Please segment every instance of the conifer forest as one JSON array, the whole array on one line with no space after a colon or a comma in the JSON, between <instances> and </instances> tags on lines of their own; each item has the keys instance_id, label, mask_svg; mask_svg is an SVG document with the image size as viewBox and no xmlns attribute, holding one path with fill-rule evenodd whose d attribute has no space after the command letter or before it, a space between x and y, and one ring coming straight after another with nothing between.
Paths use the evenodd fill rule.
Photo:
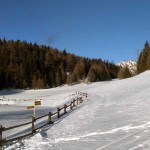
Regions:
<instances>
[{"instance_id":1,"label":"conifer forest","mask_svg":"<svg viewBox=\"0 0 150 150\"><path fill-rule=\"evenodd\" d=\"M74 54L68 53L67 54L66 50L61 51L55 48L49 46L39 45L36 43L29 43L25 41L19 41L21 40L16 41L3 39L0 39L0 89L9 88L14 88L25 89L30 88L37 89L54 87L59 86L66 84L72 85L73 83L80 82L90 82L110 80L111 79L116 78L119 70L119 67L112 62L104 61L100 59L92 59L76 56Z\"/></svg>"}]
</instances>

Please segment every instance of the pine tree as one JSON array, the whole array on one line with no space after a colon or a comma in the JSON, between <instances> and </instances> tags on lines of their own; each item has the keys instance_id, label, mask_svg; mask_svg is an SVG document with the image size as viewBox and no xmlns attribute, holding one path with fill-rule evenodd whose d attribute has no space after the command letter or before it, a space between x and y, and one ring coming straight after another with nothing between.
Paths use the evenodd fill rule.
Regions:
<instances>
[{"instance_id":1,"label":"pine tree","mask_svg":"<svg viewBox=\"0 0 150 150\"><path fill-rule=\"evenodd\" d=\"M148 43L147 40L144 46L144 48L140 54L138 59L137 66L137 72L138 74L145 71L149 69L150 65L150 60L149 59L150 55L149 57L150 53L150 48Z\"/></svg>"},{"instance_id":2,"label":"pine tree","mask_svg":"<svg viewBox=\"0 0 150 150\"><path fill-rule=\"evenodd\" d=\"M59 71L57 71L56 76L56 86L60 86L61 84L61 77Z\"/></svg>"},{"instance_id":3,"label":"pine tree","mask_svg":"<svg viewBox=\"0 0 150 150\"><path fill-rule=\"evenodd\" d=\"M87 76L89 82L95 82L96 80L96 76L94 71L95 70L91 68L89 71L88 75Z\"/></svg>"},{"instance_id":4,"label":"pine tree","mask_svg":"<svg viewBox=\"0 0 150 150\"><path fill-rule=\"evenodd\" d=\"M85 79L85 72L84 61L83 63L82 58L76 65L73 72L74 74L77 78L77 80L81 80Z\"/></svg>"},{"instance_id":5,"label":"pine tree","mask_svg":"<svg viewBox=\"0 0 150 150\"><path fill-rule=\"evenodd\" d=\"M25 41L12 41L14 40L8 41L4 39L0 41L0 89L7 88L22 88L20 89L29 88L45 88L50 87L59 86L66 83L66 82L70 84L75 83L78 81L82 81L89 76L91 81L107 80L113 76L113 78L117 76L117 68L115 65L111 65L111 67L109 67L111 63L102 61L101 59L92 59L80 57L73 54L66 53L66 50L62 51L58 51L58 49L46 46L37 45L36 43L32 44Z\"/></svg>"},{"instance_id":6,"label":"pine tree","mask_svg":"<svg viewBox=\"0 0 150 150\"><path fill-rule=\"evenodd\" d=\"M75 74L73 72L71 75L70 73L67 77L67 81L65 82L69 85L71 85L77 81L77 78Z\"/></svg>"},{"instance_id":7,"label":"pine tree","mask_svg":"<svg viewBox=\"0 0 150 150\"><path fill-rule=\"evenodd\" d=\"M118 77L119 79L123 79L127 78L132 77L132 74L127 66L125 68L121 68L118 74Z\"/></svg>"}]
</instances>

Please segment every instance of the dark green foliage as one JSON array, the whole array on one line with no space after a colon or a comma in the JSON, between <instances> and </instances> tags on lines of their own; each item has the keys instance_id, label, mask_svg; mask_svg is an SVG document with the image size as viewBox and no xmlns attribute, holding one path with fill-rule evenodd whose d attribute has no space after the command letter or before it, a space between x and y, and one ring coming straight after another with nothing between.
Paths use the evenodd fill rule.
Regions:
<instances>
[{"instance_id":1,"label":"dark green foliage","mask_svg":"<svg viewBox=\"0 0 150 150\"><path fill-rule=\"evenodd\" d=\"M96 77L94 69L91 68L89 71L88 76L87 74L88 80L88 81L93 82L95 82L97 80Z\"/></svg>"},{"instance_id":2,"label":"dark green foliage","mask_svg":"<svg viewBox=\"0 0 150 150\"><path fill-rule=\"evenodd\" d=\"M120 68L120 69L118 73L118 77L119 79L123 79L127 78L132 77L132 73L130 71L128 67L124 67L126 68Z\"/></svg>"},{"instance_id":3,"label":"dark green foliage","mask_svg":"<svg viewBox=\"0 0 150 150\"><path fill-rule=\"evenodd\" d=\"M96 81L102 81L109 80L110 79L110 75L105 64L101 62L101 64L97 63L99 62L94 62L91 66L91 67L88 74L89 81L93 81L91 82Z\"/></svg>"},{"instance_id":4,"label":"dark green foliage","mask_svg":"<svg viewBox=\"0 0 150 150\"><path fill-rule=\"evenodd\" d=\"M137 66L137 72L138 74L150 69L150 48L148 43L147 40L144 46L144 48L140 54L138 59Z\"/></svg>"},{"instance_id":5,"label":"dark green foliage","mask_svg":"<svg viewBox=\"0 0 150 150\"><path fill-rule=\"evenodd\" d=\"M66 50L62 51L58 51L58 50L51 47L38 45L36 43L32 44L25 41L21 42L22 41L9 41L5 40L0 40L0 89L7 88L18 88L22 89L27 88L34 88L36 89L41 88L45 88L59 86L66 83L71 84L80 80L84 81L88 77L90 81L97 81L108 80L112 78L116 78L118 73L119 68L114 64L107 61L103 61L100 59L92 59L80 57L74 55L66 52Z\"/></svg>"},{"instance_id":6,"label":"dark green foliage","mask_svg":"<svg viewBox=\"0 0 150 150\"><path fill-rule=\"evenodd\" d=\"M85 79L85 70L84 61L81 59L80 61L76 63L75 67L73 72L74 74L77 78L77 80L81 80Z\"/></svg>"}]
</instances>

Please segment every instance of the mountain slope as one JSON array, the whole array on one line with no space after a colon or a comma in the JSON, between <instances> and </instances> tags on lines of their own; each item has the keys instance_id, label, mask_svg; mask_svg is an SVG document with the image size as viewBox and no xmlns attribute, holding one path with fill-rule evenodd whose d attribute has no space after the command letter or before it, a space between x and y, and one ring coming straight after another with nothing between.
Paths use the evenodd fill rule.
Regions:
<instances>
[{"instance_id":1,"label":"mountain slope","mask_svg":"<svg viewBox=\"0 0 150 150\"><path fill-rule=\"evenodd\" d=\"M57 122L51 127L47 126L48 127L43 128L34 136L28 139L23 140L15 145L15 143L13 146L19 149L25 149L54 150L68 150L72 149L75 150L79 149L86 150L117 150L124 149L128 150L139 149L150 149L150 141L149 137L150 133L150 108L149 94L150 88L150 72L148 71L136 76L128 79L102 82L93 83L89 85L83 84L77 85L70 87L66 86L66 87L51 89L46 92L53 93L60 91L59 97L67 91L71 92L79 90L89 93L89 96L86 101L70 114L68 116ZM59 95L53 95L53 98L56 97L56 101L58 96ZM35 91L31 91L32 95ZM49 99L52 97L49 95ZM45 99L47 97L42 97ZM24 95L24 92L21 94Z\"/></svg>"}]
</instances>

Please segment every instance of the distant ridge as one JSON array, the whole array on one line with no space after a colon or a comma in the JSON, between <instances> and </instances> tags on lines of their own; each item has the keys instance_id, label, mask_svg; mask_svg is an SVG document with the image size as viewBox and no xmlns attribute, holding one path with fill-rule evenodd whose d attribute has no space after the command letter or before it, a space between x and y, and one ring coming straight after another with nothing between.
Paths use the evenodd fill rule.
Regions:
<instances>
[{"instance_id":1,"label":"distant ridge","mask_svg":"<svg viewBox=\"0 0 150 150\"><path fill-rule=\"evenodd\" d=\"M132 60L127 60L129 61L123 61L117 64L119 66L124 67L122 68L128 67L131 73L134 74L136 73L137 69L137 62Z\"/></svg>"}]
</instances>

